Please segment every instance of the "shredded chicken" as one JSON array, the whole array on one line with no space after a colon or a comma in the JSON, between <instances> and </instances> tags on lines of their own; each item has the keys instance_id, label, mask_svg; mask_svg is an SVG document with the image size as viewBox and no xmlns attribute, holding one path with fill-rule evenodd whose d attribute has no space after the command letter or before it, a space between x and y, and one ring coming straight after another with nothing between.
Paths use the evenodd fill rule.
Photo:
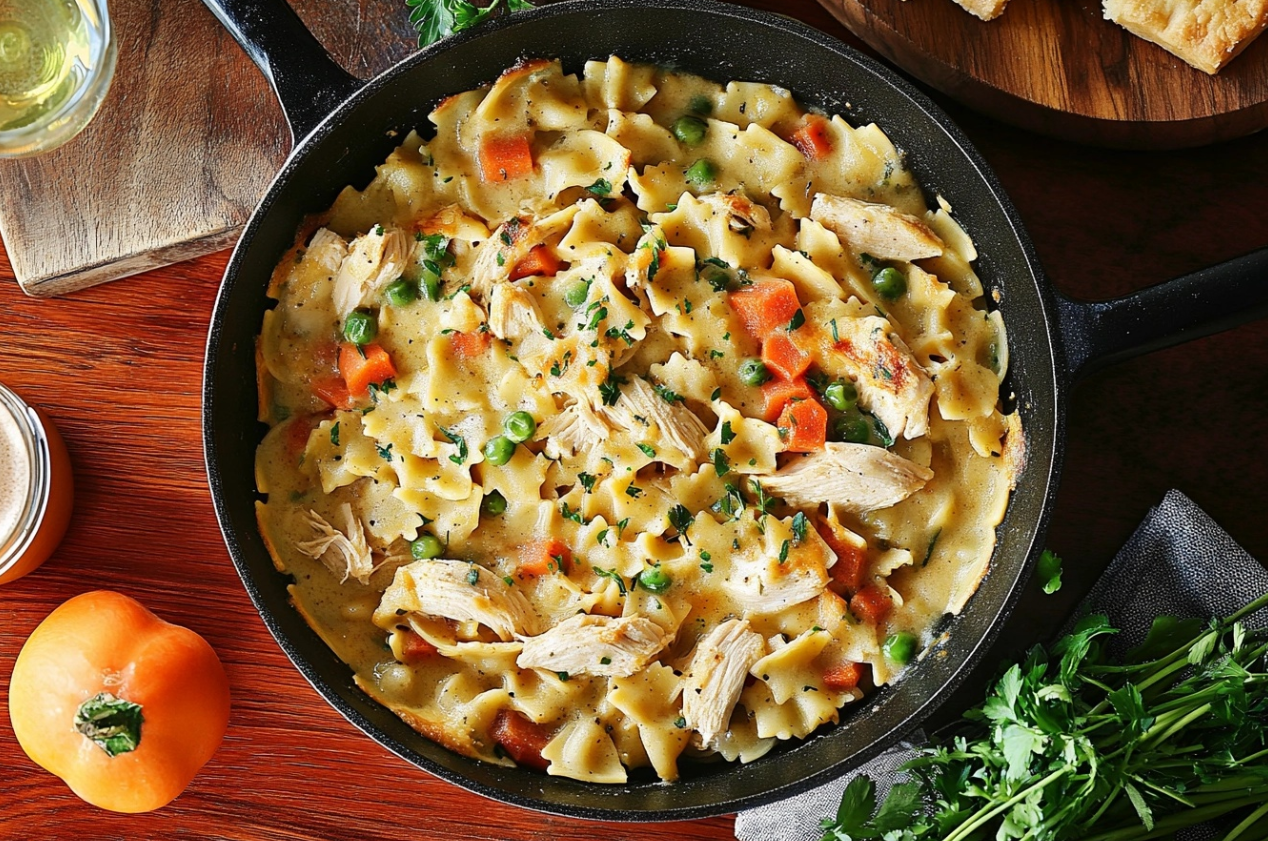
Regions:
<instances>
[{"instance_id":1,"label":"shredded chicken","mask_svg":"<svg viewBox=\"0 0 1268 841\"><path fill-rule=\"evenodd\" d=\"M343 530L336 528L313 510L309 510L304 517L313 534L311 539L296 544L297 549L307 555L322 562L332 573L341 576L341 584L351 577L365 585L376 568L371 551L366 539L364 528L360 520L353 512L350 504L345 503L339 508L339 513L344 522Z\"/></svg>"},{"instance_id":2,"label":"shredded chicken","mask_svg":"<svg viewBox=\"0 0 1268 841\"><path fill-rule=\"evenodd\" d=\"M751 201L745 196L735 193L713 193L699 197L700 202L708 206L727 219L727 226L731 231L739 233L755 229L762 231L770 231L772 226L769 211L761 205Z\"/></svg>"},{"instance_id":3,"label":"shredded chicken","mask_svg":"<svg viewBox=\"0 0 1268 841\"><path fill-rule=\"evenodd\" d=\"M548 457L554 459L575 455L601 445L610 435L613 429L586 401L576 400L557 414L546 418L538 428L538 437L546 439L545 452Z\"/></svg>"},{"instance_id":4,"label":"shredded chicken","mask_svg":"<svg viewBox=\"0 0 1268 841\"><path fill-rule=\"evenodd\" d=\"M555 672L604 676L627 677L643 669L672 639L673 635L648 618L640 616L617 618L577 614L539 636L524 639L524 649L517 659L517 665L523 668L535 668Z\"/></svg>"},{"instance_id":5,"label":"shredded chicken","mask_svg":"<svg viewBox=\"0 0 1268 841\"><path fill-rule=\"evenodd\" d=\"M698 732L704 746L711 746L718 737L727 730L731 715L743 689L749 670L765 654L765 642L760 635L751 630L747 620L731 619L719 625L698 643L684 679L682 708L686 726Z\"/></svg>"},{"instance_id":6,"label":"shredded chicken","mask_svg":"<svg viewBox=\"0 0 1268 841\"><path fill-rule=\"evenodd\" d=\"M460 621L474 621L488 627L503 641L509 641L518 635L535 635L539 628L539 620L525 596L492 572L476 564L457 560L438 559L417 561L397 570L374 615L374 623L380 627L390 628L399 622L399 617L414 613Z\"/></svg>"},{"instance_id":7,"label":"shredded chicken","mask_svg":"<svg viewBox=\"0 0 1268 841\"><path fill-rule=\"evenodd\" d=\"M304 252L304 261L314 261L322 267L332 277L337 273L348 252L348 244L343 238L326 228L320 228L312 236Z\"/></svg>"},{"instance_id":8,"label":"shredded chicken","mask_svg":"<svg viewBox=\"0 0 1268 841\"><path fill-rule=\"evenodd\" d=\"M837 323L838 339L833 346L840 360L847 366L859 392L859 403L883 422L892 437L917 438L927 433L929 403L934 391L932 380L918 364L905 344L892 331L888 320L873 315L863 318L839 319Z\"/></svg>"},{"instance_id":9,"label":"shredded chicken","mask_svg":"<svg viewBox=\"0 0 1268 841\"><path fill-rule=\"evenodd\" d=\"M478 301L488 301L495 287L508 280L512 269L530 250L530 225L527 220L514 217L498 227L491 236L477 247L469 279L471 297Z\"/></svg>"},{"instance_id":10,"label":"shredded chicken","mask_svg":"<svg viewBox=\"0 0 1268 841\"><path fill-rule=\"evenodd\" d=\"M500 284L493 289L489 306L489 330L497 338L509 341L520 341L530 336L542 336L544 324L538 307L534 298L527 290L511 284Z\"/></svg>"},{"instance_id":11,"label":"shredded chicken","mask_svg":"<svg viewBox=\"0 0 1268 841\"><path fill-rule=\"evenodd\" d=\"M774 474L755 477L768 492L798 506L812 506L825 502L855 514L891 507L922 488L934 475L931 470L879 447L862 444L828 442L824 449L793 460Z\"/></svg>"},{"instance_id":12,"label":"shredded chicken","mask_svg":"<svg viewBox=\"0 0 1268 841\"><path fill-rule=\"evenodd\" d=\"M413 242L402 229L379 226L354 240L335 277L332 299L341 320L358 307L374 299L381 289L401 276L412 253Z\"/></svg>"},{"instance_id":13,"label":"shredded chicken","mask_svg":"<svg viewBox=\"0 0 1268 841\"><path fill-rule=\"evenodd\" d=\"M647 381L639 377L633 377L621 390L619 397L613 406L603 406L598 411L612 426L630 431L636 437L646 437L658 453L667 447L676 450L696 465L706 458L705 440L709 431L695 414L677 402L671 403L662 398Z\"/></svg>"},{"instance_id":14,"label":"shredded chicken","mask_svg":"<svg viewBox=\"0 0 1268 841\"><path fill-rule=\"evenodd\" d=\"M910 261L942 255L944 243L921 219L884 204L876 204L838 196L818 194L812 203L810 218L837 234L857 254L867 254L877 259Z\"/></svg>"}]
</instances>

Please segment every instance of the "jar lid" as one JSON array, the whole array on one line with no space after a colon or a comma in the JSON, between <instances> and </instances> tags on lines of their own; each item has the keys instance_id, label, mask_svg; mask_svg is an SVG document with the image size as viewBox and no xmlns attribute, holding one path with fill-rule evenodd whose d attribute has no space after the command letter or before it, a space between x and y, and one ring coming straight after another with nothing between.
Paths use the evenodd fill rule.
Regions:
<instances>
[{"instance_id":1,"label":"jar lid","mask_svg":"<svg viewBox=\"0 0 1268 841\"><path fill-rule=\"evenodd\" d=\"M11 390L0 383L0 575L20 559L34 538L47 509L50 495L51 458L44 426L36 412Z\"/></svg>"}]
</instances>

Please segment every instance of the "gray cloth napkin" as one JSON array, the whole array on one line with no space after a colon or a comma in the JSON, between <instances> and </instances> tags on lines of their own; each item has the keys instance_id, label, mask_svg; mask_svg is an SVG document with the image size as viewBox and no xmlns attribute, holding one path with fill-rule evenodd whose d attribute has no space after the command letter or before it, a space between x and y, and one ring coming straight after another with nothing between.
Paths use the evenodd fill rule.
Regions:
<instances>
[{"instance_id":1,"label":"gray cloth napkin","mask_svg":"<svg viewBox=\"0 0 1268 841\"><path fill-rule=\"evenodd\" d=\"M1173 489L1150 513L1113 561L1083 603L1080 613L1104 613L1121 632L1112 641L1115 656L1142 644L1155 616L1203 617L1228 615L1268 589L1268 572L1186 496ZM866 773L876 781L879 801L898 776L897 769L915 755L922 734L916 733L913 743L903 743L839 779L798 796L739 813L734 830L738 841L818 841L822 836L818 821L835 813L845 786L859 773ZM1268 626L1268 611L1262 611L1244 620L1249 627Z\"/></svg>"}]
</instances>

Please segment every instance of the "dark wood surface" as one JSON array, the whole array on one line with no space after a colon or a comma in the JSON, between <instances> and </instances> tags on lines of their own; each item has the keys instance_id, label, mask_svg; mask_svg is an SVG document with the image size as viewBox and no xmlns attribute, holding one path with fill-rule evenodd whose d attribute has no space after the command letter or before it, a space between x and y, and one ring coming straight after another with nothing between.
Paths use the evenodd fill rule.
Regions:
<instances>
[{"instance_id":1,"label":"dark wood surface","mask_svg":"<svg viewBox=\"0 0 1268 841\"><path fill-rule=\"evenodd\" d=\"M0 379L49 412L68 440L78 482L75 518L62 548L42 569L0 590L0 709L6 704L8 675L22 642L39 621L64 599L94 588L110 588L134 595L162 616L200 631L219 652L232 682L234 706L226 743L182 797L156 813L128 818L91 809L25 757L0 714L0 839L236 839L264 841L444 838L466 841L573 839L727 839L733 834L730 817L667 825L601 825L541 815L487 801L427 775L391 755L344 721L302 679L272 640L241 588L215 523L201 459L199 396L205 330L227 255L223 252L54 300L24 298L0 256ZM1268 557L1268 520L1263 513L1268 476L1268 322L1123 363L1084 382L1073 399L1065 475L1048 544L1066 557L1066 587L1054 597L1031 591L980 674L946 704L947 716L980 690L982 675L1056 627L1153 504L1171 487L1185 491L1258 558ZM1016 203L1056 287L1087 299L1119 295L1268 244L1268 134L1187 153L1132 153L1087 149L1010 128L952 105L947 108L985 155ZM781 8L856 44L813 0L798 0Z\"/></svg>"},{"instance_id":2,"label":"dark wood surface","mask_svg":"<svg viewBox=\"0 0 1268 841\"><path fill-rule=\"evenodd\" d=\"M819 0L831 12L882 55L934 87L975 108L1013 124L1062 138L1122 148L1169 149L1197 146L1244 136L1268 126L1268 38L1258 38L1214 77L1192 67L1179 58L1103 18L1101 0L1013 0L996 20L983 22L949 0Z\"/></svg>"}]
</instances>

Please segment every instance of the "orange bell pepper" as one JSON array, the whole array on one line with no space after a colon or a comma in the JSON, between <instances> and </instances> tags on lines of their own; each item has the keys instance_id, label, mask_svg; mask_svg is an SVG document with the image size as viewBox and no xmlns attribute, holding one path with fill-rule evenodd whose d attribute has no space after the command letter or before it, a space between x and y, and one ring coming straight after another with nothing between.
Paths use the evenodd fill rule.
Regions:
<instances>
[{"instance_id":1,"label":"orange bell pepper","mask_svg":"<svg viewBox=\"0 0 1268 841\"><path fill-rule=\"evenodd\" d=\"M824 685L830 689L841 692L856 690L863 675L863 668L861 664L853 662L847 662L824 671L823 678Z\"/></svg>"},{"instance_id":2,"label":"orange bell pepper","mask_svg":"<svg viewBox=\"0 0 1268 841\"><path fill-rule=\"evenodd\" d=\"M74 793L91 804L116 812L137 813L160 808L177 797L218 749L226 730L230 708L229 683L217 655L203 638L191 630L161 620L135 600L115 592L97 591L74 597L53 611L34 631L24 645L13 667L8 702L13 729L22 748L37 764L64 780Z\"/></svg>"},{"instance_id":3,"label":"orange bell pepper","mask_svg":"<svg viewBox=\"0 0 1268 841\"><path fill-rule=\"evenodd\" d=\"M562 262L551 248L543 244L533 247L512 269L509 276L512 281L525 277L537 275L542 276L553 276L557 274L561 266Z\"/></svg>"}]
</instances>

